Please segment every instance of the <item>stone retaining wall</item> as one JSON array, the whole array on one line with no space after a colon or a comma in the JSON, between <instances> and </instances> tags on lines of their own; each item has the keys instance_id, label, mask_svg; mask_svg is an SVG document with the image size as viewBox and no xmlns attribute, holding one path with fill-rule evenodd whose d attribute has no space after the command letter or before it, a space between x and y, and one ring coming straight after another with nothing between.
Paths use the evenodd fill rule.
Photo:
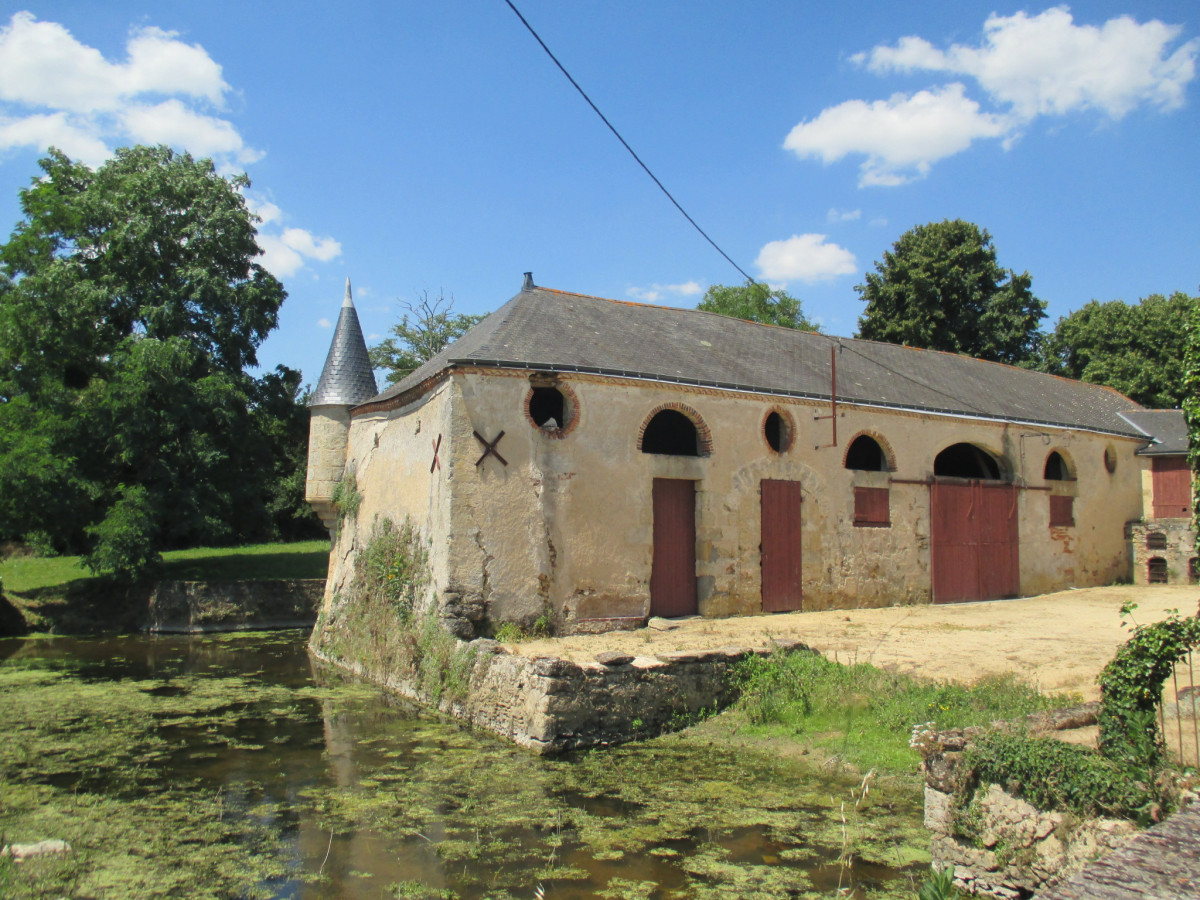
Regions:
<instances>
[{"instance_id":1,"label":"stone retaining wall","mask_svg":"<svg viewBox=\"0 0 1200 900\"><path fill-rule=\"evenodd\" d=\"M931 833L931 856L935 869L953 867L955 885L964 892L1009 900L1021 900L1074 874L1087 862L1123 843L1138 827L1131 822L1111 819L1082 820L1067 812L1044 812L993 783L977 796L972 811L972 829L978 837L970 842L957 835L954 802L957 765L967 745L982 729L974 728L961 730L917 733L913 741L924 757L925 787L924 825ZM1079 727L1095 723L1097 702L1043 716L1031 717L1025 724L1033 730L1050 731Z\"/></svg>"},{"instance_id":2,"label":"stone retaining wall","mask_svg":"<svg viewBox=\"0 0 1200 900\"><path fill-rule=\"evenodd\" d=\"M151 590L147 603L144 630L154 633L191 633L309 627L313 625L324 591L324 579L298 579L283 581L191 582L167 581L157 583Z\"/></svg>"},{"instance_id":3,"label":"stone retaining wall","mask_svg":"<svg viewBox=\"0 0 1200 900\"><path fill-rule=\"evenodd\" d=\"M318 649L311 649L315 657L380 684L401 695L544 755L617 744L683 728L730 705L738 695L731 676L734 665L747 656L806 649L802 643L784 640L766 648L724 648L708 651L666 653L656 657L634 657L614 652L598 654L595 661L581 664L553 657L530 658L507 653L499 643L485 638L459 645L474 652L466 697L444 698L435 703L420 690L414 679L394 673L370 671L360 663L330 659Z\"/></svg>"}]
</instances>

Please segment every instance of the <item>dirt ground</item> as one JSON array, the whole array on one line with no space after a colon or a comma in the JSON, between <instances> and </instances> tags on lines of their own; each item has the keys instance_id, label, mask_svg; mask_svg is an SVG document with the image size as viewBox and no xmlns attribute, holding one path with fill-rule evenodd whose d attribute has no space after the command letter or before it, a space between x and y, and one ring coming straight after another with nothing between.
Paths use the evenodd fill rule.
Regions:
<instances>
[{"instance_id":1,"label":"dirt ground","mask_svg":"<svg viewBox=\"0 0 1200 900\"><path fill-rule=\"evenodd\" d=\"M584 663L602 651L617 650L648 658L669 651L725 647L761 648L773 639L792 638L843 662L865 661L939 679L971 682L984 675L1012 672L1045 692L1075 692L1085 700L1099 699L1096 677L1130 633L1121 623L1120 607L1128 601L1139 604L1132 618L1143 625L1164 618L1172 608L1186 615L1196 614L1200 588L1193 586L1116 586L1065 591L1033 598L948 605L806 612L722 619L651 620L651 626L636 631L525 641L508 645L510 650L523 656L558 656Z\"/></svg>"}]
</instances>

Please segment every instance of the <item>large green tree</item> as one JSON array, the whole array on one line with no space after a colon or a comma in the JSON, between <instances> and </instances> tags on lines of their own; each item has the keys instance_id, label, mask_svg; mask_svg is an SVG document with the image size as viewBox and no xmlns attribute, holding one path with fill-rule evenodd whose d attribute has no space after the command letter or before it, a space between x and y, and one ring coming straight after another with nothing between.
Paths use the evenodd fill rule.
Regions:
<instances>
[{"instance_id":1,"label":"large green tree","mask_svg":"<svg viewBox=\"0 0 1200 900\"><path fill-rule=\"evenodd\" d=\"M1000 268L989 232L963 220L948 220L915 227L903 234L856 289L868 305L859 322L859 337L911 346L966 354L978 358L1014 364L1030 361L1036 354L1046 304L1031 293L1031 275Z\"/></svg>"},{"instance_id":2,"label":"large green tree","mask_svg":"<svg viewBox=\"0 0 1200 900\"><path fill-rule=\"evenodd\" d=\"M711 285L696 308L744 320L808 331L820 331L819 326L804 317L800 300L781 289L773 290L766 285L758 282L748 282L743 285Z\"/></svg>"},{"instance_id":3,"label":"large green tree","mask_svg":"<svg viewBox=\"0 0 1200 900\"><path fill-rule=\"evenodd\" d=\"M240 195L247 179L220 177L211 163L160 146L123 149L95 171L53 150L39 163L44 173L20 194L24 217L0 252L0 536L29 538L60 551L86 552L92 569L135 576L144 572L164 548L266 537L274 532L280 455L295 441L294 411L287 411L291 427L279 424L284 397L295 405L299 375L283 368L258 381L248 373L286 295L282 285L259 265L254 220Z\"/></svg>"},{"instance_id":4,"label":"large green tree","mask_svg":"<svg viewBox=\"0 0 1200 900\"><path fill-rule=\"evenodd\" d=\"M386 371L386 379L389 384L397 383L483 319L485 315L457 314L453 312L453 299L441 292L432 300L427 290L414 302L403 301L400 305L404 311L400 322L390 329L391 335L369 350L372 367Z\"/></svg>"},{"instance_id":5,"label":"large green tree","mask_svg":"<svg viewBox=\"0 0 1200 900\"><path fill-rule=\"evenodd\" d=\"M1050 373L1112 387L1143 405L1154 408L1178 408L1187 396L1184 361L1190 315L1196 301L1182 291L1168 297L1158 294L1151 295L1132 305L1118 300L1103 302L1092 301L1057 322L1053 332L1047 336L1043 344L1039 368Z\"/></svg>"}]
</instances>

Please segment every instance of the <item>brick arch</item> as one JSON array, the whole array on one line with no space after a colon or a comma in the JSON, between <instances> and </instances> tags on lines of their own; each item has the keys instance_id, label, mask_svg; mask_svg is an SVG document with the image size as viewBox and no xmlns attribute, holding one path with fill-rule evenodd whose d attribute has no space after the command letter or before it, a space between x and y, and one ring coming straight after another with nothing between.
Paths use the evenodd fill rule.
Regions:
<instances>
[{"instance_id":1,"label":"brick arch","mask_svg":"<svg viewBox=\"0 0 1200 900\"><path fill-rule=\"evenodd\" d=\"M1061 480L1070 481L1075 481L1077 477L1077 470L1075 462L1072 456L1067 451L1060 447L1052 447L1046 455L1043 465L1043 472L1052 454L1057 453L1066 469L1067 477Z\"/></svg>"},{"instance_id":2,"label":"brick arch","mask_svg":"<svg viewBox=\"0 0 1200 900\"><path fill-rule=\"evenodd\" d=\"M871 429L864 429L855 434L846 444L846 449L843 454L842 467L846 468L850 448L859 437L867 436L879 445L884 456L885 471L896 472L896 460L895 453L889 441L880 433Z\"/></svg>"},{"instance_id":3,"label":"brick arch","mask_svg":"<svg viewBox=\"0 0 1200 900\"><path fill-rule=\"evenodd\" d=\"M678 402L667 402L656 406L646 415L638 431L636 445L639 453L642 449L644 434L651 421L660 413L667 410L673 410L685 416L696 428L698 445L698 456L703 457L711 456L713 452L713 443L711 431L701 415L697 410L686 404Z\"/></svg>"}]
</instances>

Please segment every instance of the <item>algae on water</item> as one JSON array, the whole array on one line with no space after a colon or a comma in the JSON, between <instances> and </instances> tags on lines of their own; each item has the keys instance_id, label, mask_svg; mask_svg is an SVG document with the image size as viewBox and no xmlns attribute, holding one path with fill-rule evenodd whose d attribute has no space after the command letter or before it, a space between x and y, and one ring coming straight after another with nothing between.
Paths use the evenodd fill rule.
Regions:
<instances>
[{"instance_id":1,"label":"algae on water","mask_svg":"<svg viewBox=\"0 0 1200 900\"><path fill-rule=\"evenodd\" d=\"M840 876L849 897L908 897L928 864L918 799L872 792L847 829L838 811L855 784L807 770L803 761L776 759L685 734L559 760L542 759L416 711L406 703L359 683L313 677L298 633L279 635L3 643L0 652L0 768L0 834L5 842L62 838L76 848L71 855L17 866L0 864L0 895L24 897L530 897L540 883L547 898L622 897L829 896Z\"/></svg>"}]
</instances>

